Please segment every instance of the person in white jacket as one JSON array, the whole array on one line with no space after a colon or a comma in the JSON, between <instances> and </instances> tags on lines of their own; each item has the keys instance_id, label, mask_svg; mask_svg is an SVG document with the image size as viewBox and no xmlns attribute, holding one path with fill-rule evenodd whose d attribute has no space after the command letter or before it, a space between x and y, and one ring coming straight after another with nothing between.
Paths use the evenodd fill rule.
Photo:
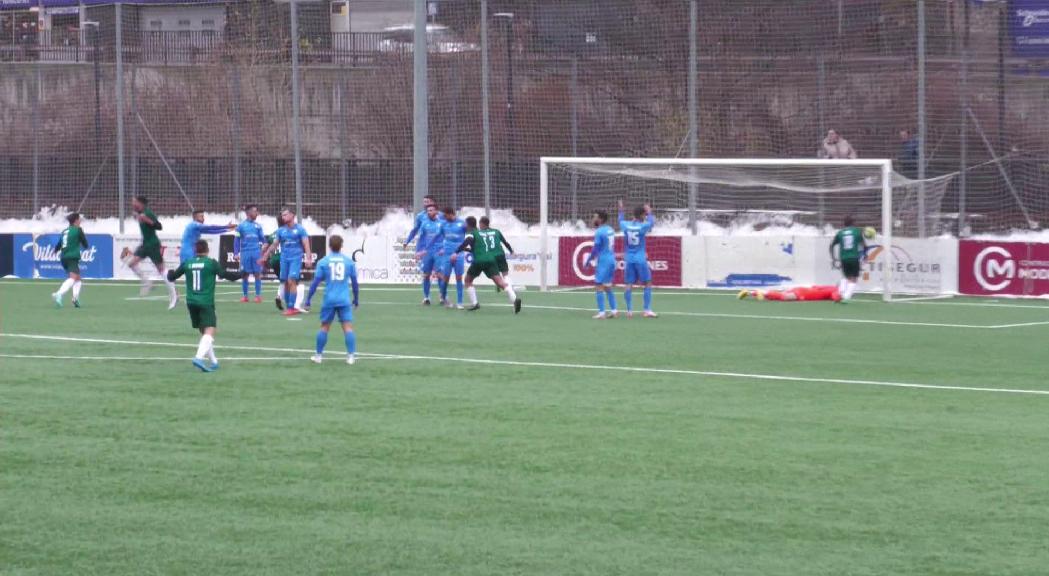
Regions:
<instances>
[{"instance_id":1,"label":"person in white jacket","mask_svg":"<svg viewBox=\"0 0 1049 576\"><path fill-rule=\"evenodd\" d=\"M835 130L830 129L823 141L818 154L820 158L829 159L856 159L858 156L855 150L848 141L841 137Z\"/></svg>"}]
</instances>

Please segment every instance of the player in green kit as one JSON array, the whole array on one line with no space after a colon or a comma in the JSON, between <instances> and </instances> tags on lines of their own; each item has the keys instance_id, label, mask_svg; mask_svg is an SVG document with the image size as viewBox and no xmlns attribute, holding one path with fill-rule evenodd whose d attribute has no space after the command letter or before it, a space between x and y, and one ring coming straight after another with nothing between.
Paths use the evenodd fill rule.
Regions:
<instances>
[{"instance_id":1,"label":"player in green kit","mask_svg":"<svg viewBox=\"0 0 1049 576\"><path fill-rule=\"evenodd\" d=\"M281 256L278 245L278 249L271 254L265 264L272 270L274 275L278 278L278 286L277 295L275 300L275 304L278 310L284 310L284 283L279 281L280 273L280 264ZM265 236L265 240L266 246L272 245L276 237L276 232Z\"/></svg>"},{"instance_id":2,"label":"player in green kit","mask_svg":"<svg viewBox=\"0 0 1049 576\"><path fill-rule=\"evenodd\" d=\"M219 365L213 349L217 325L217 319L215 311L215 278L219 277L231 281L239 281L243 275L239 272L226 272L218 262L208 256L209 248L207 241L201 240L195 244L195 257L185 261L175 270L167 272L167 279L172 282L186 274L186 301L193 328L198 329L202 335L192 364L203 372L212 372L218 369ZM211 364L205 363L205 358L209 359Z\"/></svg>"},{"instance_id":3,"label":"player in green kit","mask_svg":"<svg viewBox=\"0 0 1049 576\"><path fill-rule=\"evenodd\" d=\"M133 256L128 265L142 281L140 293L142 297L147 296L152 287L152 282L148 273L140 269L141 260L148 258L152 261L157 271L165 281L169 294L169 310L174 309L178 301L178 294L174 283L167 280L160 242L156 232L163 229L158 218L148 206L149 202L145 196L135 196L132 201L132 207L135 219L138 221L142 235L142 244L136 248Z\"/></svg>"},{"instance_id":4,"label":"player in green kit","mask_svg":"<svg viewBox=\"0 0 1049 576\"><path fill-rule=\"evenodd\" d=\"M853 216L846 216L844 220L844 228L837 232L830 247L830 254L837 268L839 264L844 276L839 283L838 289L843 303L851 300L861 269L861 262L866 257L867 245L862 230L856 226ZM836 253L834 247L838 248Z\"/></svg>"},{"instance_id":5,"label":"player in green kit","mask_svg":"<svg viewBox=\"0 0 1049 576\"><path fill-rule=\"evenodd\" d=\"M81 257L81 249L90 248L81 226L81 216L77 213L72 213L66 217L70 225L62 233L59 241L55 247L60 256L61 263L68 276L57 291L51 295L57 307L61 308L63 304L63 295L72 288L72 302L76 308L80 308L79 296L82 284L79 265Z\"/></svg>"},{"instance_id":6,"label":"player in green kit","mask_svg":"<svg viewBox=\"0 0 1049 576\"><path fill-rule=\"evenodd\" d=\"M473 285L474 280L483 273L497 285L505 290L516 314L520 312L522 304L521 300L516 294L512 286L505 281L500 272L496 255L502 253L502 247L503 237L500 231L494 228L478 229L476 219L469 216L466 220L467 226L467 235L465 241L452 255L450 260L454 263L459 253L464 251L473 252L473 261L467 271L465 283L471 304L470 310L477 310L481 307L478 302L476 291Z\"/></svg>"}]
</instances>

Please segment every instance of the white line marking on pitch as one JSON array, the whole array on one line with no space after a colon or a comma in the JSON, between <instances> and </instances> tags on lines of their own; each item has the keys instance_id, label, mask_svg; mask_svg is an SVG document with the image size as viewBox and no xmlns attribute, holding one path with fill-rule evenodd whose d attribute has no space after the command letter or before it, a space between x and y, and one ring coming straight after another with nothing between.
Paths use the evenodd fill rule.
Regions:
<instances>
[{"instance_id":1,"label":"white line marking on pitch","mask_svg":"<svg viewBox=\"0 0 1049 576\"><path fill-rule=\"evenodd\" d=\"M418 360L442 362L580 370L592 370L712 377L751 380L830 384L936 390L1049 396L1049 390L977 387L912 383L885 381L813 377L676 369L541 362L411 355L368 353L359 353L358 357L404 360ZM0 337L58 341L189 348L195 348L195 343L148 342L26 334L0 333ZM313 351L293 350L282 348L243 346L217 346L218 349L313 353Z\"/></svg>"}]
</instances>

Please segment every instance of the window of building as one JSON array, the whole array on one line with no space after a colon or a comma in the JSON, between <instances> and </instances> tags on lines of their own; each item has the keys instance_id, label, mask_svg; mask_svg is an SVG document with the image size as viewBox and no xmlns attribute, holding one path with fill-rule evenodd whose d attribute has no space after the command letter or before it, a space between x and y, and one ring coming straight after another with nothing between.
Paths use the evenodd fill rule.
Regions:
<instances>
[{"instance_id":1,"label":"window of building","mask_svg":"<svg viewBox=\"0 0 1049 576\"><path fill-rule=\"evenodd\" d=\"M208 29L212 29L212 31L215 27L215 20L213 19L204 19L201 23L203 28Z\"/></svg>"},{"instance_id":2,"label":"window of building","mask_svg":"<svg viewBox=\"0 0 1049 576\"><path fill-rule=\"evenodd\" d=\"M191 26L191 21L187 19L182 19L178 21L178 26L182 28L187 28Z\"/></svg>"},{"instance_id":3,"label":"window of building","mask_svg":"<svg viewBox=\"0 0 1049 576\"><path fill-rule=\"evenodd\" d=\"M151 20L149 23L149 29L156 31L162 30L163 24L161 20Z\"/></svg>"}]
</instances>

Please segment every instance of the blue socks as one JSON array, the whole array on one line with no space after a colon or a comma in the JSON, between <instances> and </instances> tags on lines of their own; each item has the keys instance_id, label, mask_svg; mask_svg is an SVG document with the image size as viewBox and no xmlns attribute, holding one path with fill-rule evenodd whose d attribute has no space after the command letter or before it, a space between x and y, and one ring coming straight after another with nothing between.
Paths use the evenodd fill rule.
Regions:
<instances>
[{"instance_id":1,"label":"blue socks","mask_svg":"<svg viewBox=\"0 0 1049 576\"><path fill-rule=\"evenodd\" d=\"M344 338L346 349L348 354L356 354L356 337L355 332L351 331L344 334Z\"/></svg>"},{"instance_id":2,"label":"blue socks","mask_svg":"<svg viewBox=\"0 0 1049 576\"><path fill-rule=\"evenodd\" d=\"M242 293L245 298L248 296L248 287L249 285L247 276L243 276L245 277L242 277Z\"/></svg>"},{"instance_id":3,"label":"blue socks","mask_svg":"<svg viewBox=\"0 0 1049 576\"><path fill-rule=\"evenodd\" d=\"M262 284L263 286L261 275L255 275L255 296L261 296L262 290Z\"/></svg>"},{"instance_id":4,"label":"blue socks","mask_svg":"<svg viewBox=\"0 0 1049 576\"><path fill-rule=\"evenodd\" d=\"M326 346L328 339L328 332L323 330L319 330L317 334L316 339L316 352L318 355L322 354Z\"/></svg>"},{"instance_id":5,"label":"blue socks","mask_svg":"<svg viewBox=\"0 0 1049 576\"><path fill-rule=\"evenodd\" d=\"M442 300L447 300L447 295L448 285L447 281L438 279L440 295Z\"/></svg>"},{"instance_id":6,"label":"blue socks","mask_svg":"<svg viewBox=\"0 0 1049 576\"><path fill-rule=\"evenodd\" d=\"M603 290L595 292L598 311L601 313L605 313L605 293Z\"/></svg>"},{"instance_id":7,"label":"blue socks","mask_svg":"<svg viewBox=\"0 0 1049 576\"><path fill-rule=\"evenodd\" d=\"M463 303L464 283L460 280L456 282L457 298L457 304L462 305Z\"/></svg>"},{"instance_id":8,"label":"blue socks","mask_svg":"<svg viewBox=\"0 0 1049 576\"><path fill-rule=\"evenodd\" d=\"M610 308L613 312L617 311L617 303L615 295L613 290L608 290L608 297Z\"/></svg>"},{"instance_id":9,"label":"blue socks","mask_svg":"<svg viewBox=\"0 0 1049 576\"><path fill-rule=\"evenodd\" d=\"M425 277L422 282L422 286L424 298L429 299L431 290L431 280L429 276Z\"/></svg>"},{"instance_id":10,"label":"blue socks","mask_svg":"<svg viewBox=\"0 0 1049 576\"><path fill-rule=\"evenodd\" d=\"M646 286L643 291L644 311L651 311L652 297L652 287Z\"/></svg>"},{"instance_id":11,"label":"blue socks","mask_svg":"<svg viewBox=\"0 0 1049 576\"><path fill-rule=\"evenodd\" d=\"M627 311L630 312L632 311L632 288L628 288L624 290L624 297Z\"/></svg>"},{"instance_id":12,"label":"blue socks","mask_svg":"<svg viewBox=\"0 0 1049 576\"><path fill-rule=\"evenodd\" d=\"M295 307L296 298L296 294L297 290L293 290L289 292L289 291L285 290L285 295L284 295L286 307L290 309Z\"/></svg>"}]
</instances>

